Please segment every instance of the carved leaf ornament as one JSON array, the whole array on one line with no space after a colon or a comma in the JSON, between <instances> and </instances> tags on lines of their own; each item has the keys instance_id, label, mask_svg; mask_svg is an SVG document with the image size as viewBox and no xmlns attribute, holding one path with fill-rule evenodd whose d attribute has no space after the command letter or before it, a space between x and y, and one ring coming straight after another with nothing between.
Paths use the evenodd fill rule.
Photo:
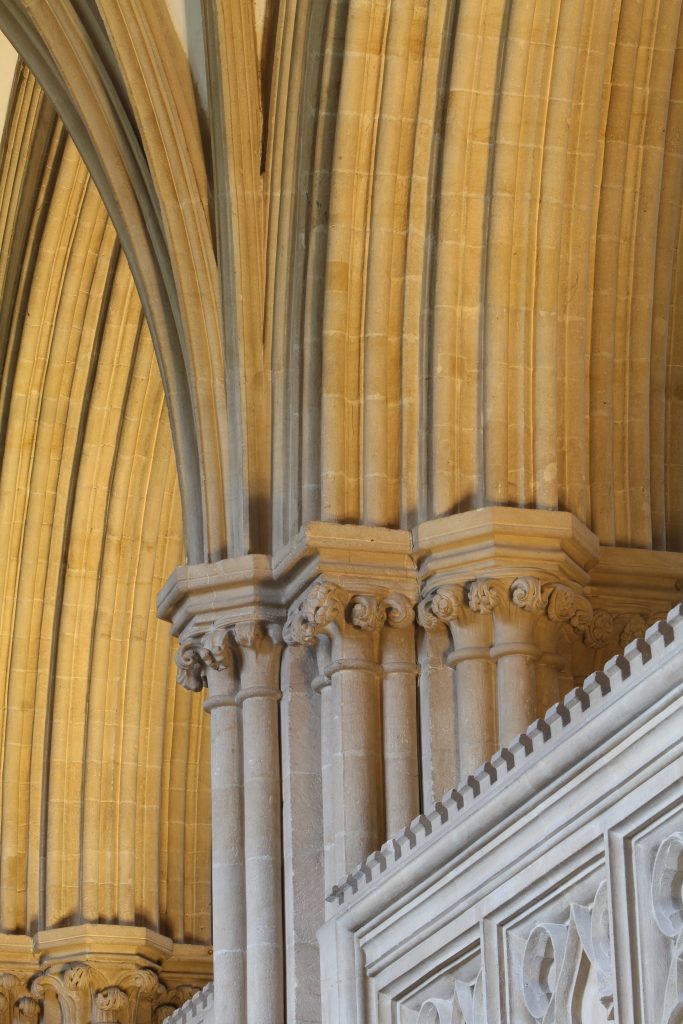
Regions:
<instances>
[{"instance_id":1,"label":"carved leaf ornament","mask_svg":"<svg viewBox=\"0 0 683 1024\"><path fill-rule=\"evenodd\" d=\"M576 1024L584 1022L614 1021L614 999L612 987L612 966L607 887L604 881L599 888L591 908L572 904L568 924L538 923L530 933L524 950L522 966L522 993L526 1007L533 1019L541 1024ZM591 973L593 985L588 984Z\"/></svg>"},{"instance_id":2,"label":"carved leaf ornament","mask_svg":"<svg viewBox=\"0 0 683 1024\"><path fill-rule=\"evenodd\" d=\"M683 1020L683 833L675 832L660 844L654 863L652 883L652 904L655 921L661 932L672 941L673 950L662 1005L661 1024L681 1024Z\"/></svg>"},{"instance_id":3,"label":"carved leaf ornament","mask_svg":"<svg viewBox=\"0 0 683 1024\"><path fill-rule=\"evenodd\" d=\"M425 1001L420 1009L416 1024L487 1024L485 1013L483 981L483 972L480 970L474 983L470 984L459 980L455 980L453 997L449 999L432 998Z\"/></svg>"},{"instance_id":4,"label":"carved leaf ornament","mask_svg":"<svg viewBox=\"0 0 683 1024\"><path fill-rule=\"evenodd\" d=\"M609 641L613 628L613 618L603 610L594 608L586 597L563 584L543 584L540 579L530 576L517 578L510 583L497 579L475 579L463 587L440 587L422 599L418 608L418 622L426 630L434 630L441 624L460 621L466 609L481 614L493 614L510 602L517 607L533 614L545 613L552 622L568 623L589 647L600 648Z\"/></svg>"}]
</instances>

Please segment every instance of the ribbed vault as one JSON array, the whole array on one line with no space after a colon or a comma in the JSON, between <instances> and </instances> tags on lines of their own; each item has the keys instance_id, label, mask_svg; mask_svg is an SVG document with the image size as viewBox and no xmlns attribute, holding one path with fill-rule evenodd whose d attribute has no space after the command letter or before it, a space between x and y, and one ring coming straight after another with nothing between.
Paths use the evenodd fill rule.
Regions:
<instances>
[{"instance_id":1,"label":"ribbed vault","mask_svg":"<svg viewBox=\"0 0 683 1024\"><path fill-rule=\"evenodd\" d=\"M143 924L180 942L210 941L210 809L207 731L200 705L175 686L168 627L156 619L153 599L163 581L184 556L178 480L163 389L149 332L129 267L99 194L75 146L32 75L23 67L16 82L0 168L0 437L0 836L0 932L22 932L84 922Z\"/></svg>"},{"instance_id":2,"label":"ribbed vault","mask_svg":"<svg viewBox=\"0 0 683 1024\"><path fill-rule=\"evenodd\" d=\"M681 356L679 238L681 230L681 0L619 0L615 3L501 0L283 0L278 4L208 0L192 15L193 63L188 61L165 2L1 0L0 22L49 90L99 186L133 271L160 361L178 457L187 554L191 562L275 549L312 518L402 526L486 504L571 510L608 544L681 548ZM197 32L205 38L206 68L197 68Z\"/></svg>"},{"instance_id":3,"label":"ribbed vault","mask_svg":"<svg viewBox=\"0 0 683 1024\"><path fill-rule=\"evenodd\" d=\"M288 429L301 424L282 480L295 479L289 529L311 516L398 526L487 504L570 509L608 544L679 549L683 541L679 444L681 429L680 365L681 101L683 97L680 2L620 0L617 4L432 0L428 3L330 3L326 23L309 45L323 53L323 70L307 106L319 110L307 180L307 252L293 274L288 386L303 380L303 393L278 422ZM311 447L320 414L322 447Z\"/></svg>"}]
</instances>

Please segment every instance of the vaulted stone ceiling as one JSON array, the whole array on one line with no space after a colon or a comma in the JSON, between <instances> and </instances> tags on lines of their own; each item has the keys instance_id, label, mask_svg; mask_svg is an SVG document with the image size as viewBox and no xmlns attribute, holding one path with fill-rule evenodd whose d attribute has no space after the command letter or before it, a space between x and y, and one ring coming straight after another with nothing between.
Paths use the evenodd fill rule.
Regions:
<instances>
[{"instance_id":1,"label":"vaulted stone ceiling","mask_svg":"<svg viewBox=\"0 0 683 1024\"><path fill-rule=\"evenodd\" d=\"M531 4L508 0L343 0L264 3L207 1L200 8L162 3L1 0L0 22L47 87L99 186L131 265L159 356L178 457L188 557L200 561L277 548L311 518L398 525L491 503L570 509L608 544L681 548L681 360L679 238L681 227L681 32L679 0Z\"/></svg>"},{"instance_id":2,"label":"vaulted stone ceiling","mask_svg":"<svg viewBox=\"0 0 683 1024\"><path fill-rule=\"evenodd\" d=\"M155 593L184 555L178 483L163 390L148 329L126 259L97 190L75 146L30 72L23 66L16 81L0 170L0 423L0 837L0 932L21 933L84 921L144 924L181 942L210 941L210 810L207 731L201 707L175 685L168 628L154 616Z\"/></svg>"}]
</instances>

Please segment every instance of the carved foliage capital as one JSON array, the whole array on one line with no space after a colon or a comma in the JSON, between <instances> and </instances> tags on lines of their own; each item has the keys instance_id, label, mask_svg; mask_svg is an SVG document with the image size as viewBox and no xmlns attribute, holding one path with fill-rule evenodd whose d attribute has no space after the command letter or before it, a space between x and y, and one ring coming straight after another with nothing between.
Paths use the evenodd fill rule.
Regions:
<instances>
[{"instance_id":1,"label":"carved foliage capital","mask_svg":"<svg viewBox=\"0 0 683 1024\"><path fill-rule=\"evenodd\" d=\"M382 628L386 620L386 609L383 602L374 596L359 595L352 598L348 607L349 618L352 625L361 630L368 632L374 632Z\"/></svg>"},{"instance_id":2,"label":"carved foliage capital","mask_svg":"<svg viewBox=\"0 0 683 1024\"><path fill-rule=\"evenodd\" d=\"M428 631L434 630L441 624L447 624L454 621L460 621L466 611L467 605L464 588L460 586L444 587L435 590L420 601L417 612L417 620L420 626Z\"/></svg>"},{"instance_id":3,"label":"carved foliage capital","mask_svg":"<svg viewBox=\"0 0 683 1024\"><path fill-rule=\"evenodd\" d=\"M31 996L23 996L16 1001L15 1008L18 1015L21 1020L32 1021L38 1021L40 1016L41 1008L39 1001Z\"/></svg>"},{"instance_id":4,"label":"carved foliage capital","mask_svg":"<svg viewBox=\"0 0 683 1024\"><path fill-rule=\"evenodd\" d=\"M330 582L315 581L290 610L283 632L284 642L290 645L313 645L317 638L331 623L342 620L350 595L340 587Z\"/></svg>"},{"instance_id":5,"label":"carved foliage capital","mask_svg":"<svg viewBox=\"0 0 683 1024\"><path fill-rule=\"evenodd\" d=\"M540 577L530 575L511 579L481 577L460 585L439 587L424 597L418 607L418 623L426 630L436 629L439 624L451 625L465 621L468 611L481 615L492 615L506 619L520 610L536 616L545 616L550 622L569 625L582 639L586 645L597 648L604 646L609 640L614 628L614 620L605 610L593 608L590 601L576 589L565 584L543 581ZM641 627L640 617L635 617L633 624L637 630Z\"/></svg>"},{"instance_id":6,"label":"carved foliage capital","mask_svg":"<svg viewBox=\"0 0 683 1024\"><path fill-rule=\"evenodd\" d=\"M283 631L283 640L290 645L312 645L333 626L343 628L344 624L365 632L379 631L386 625L393 628L400 628L414 622L414 611L411 602L403 595L398 593L381 596L369 594L353 594L333 583L325 581L316 581L292 607Z\"/></svg>"},{"instance_id":7,"label":"carved foliage capital","mask_svg":"<svg viewBox=\"0 0 683 1024\"><path fill-rule=\"evenodd\" d=\"M20 976L9 972L0 972L0 1021L5 1022L20 1020L25 1021L38 1021L41 1009L39 1000L29 992L27 985L29 979L27 975Z\"/></svg>"},{"instance_id":8,"label":"carved foliage capital","mask_svg":"<svg viewBox=\"0 0 683 1024\"><path fill-rule=\"evenodd\" d=\"M383 600L386 616L386 625L393 628L404 628L413 624L415 620L415 610L412 603L405 595L399 594L391 594Z\"/></svg>"},{"instance_id":9,"label":"carved foliage capital","mask_svg":"<svg viewBox=\"0 0 683 1024\"><path fill-rule=\"evenodd\" d=\"M118 1018L120 1011L127 1007L128 1002L128 998L125 992L117 986L110 986L95 993L95 997L96 1017L98 1024L115 1024Z\"/></svg>"},{"instance_id":10,"label":"carved foliage capital","mask_svg":"<svg viewBox=\"0 0 683 1024\"><path fill-rule=\"evenodd\" d=\"M539 613L545 611L548 603L548 589L537 576L524 576L514 580L510 589L511 600L514 605L530 613Z\"/></svg>"},{"instance_id":11,"label":"carved foliage capital","mask_svg":"<svg viewBox=\"0 0 683 1024\"><path fill-rule=\"evenodd\" d=\"M213 629L201 636L190 637L181 644L176 654L177 680L185 688L194 692L200 692L207 683L207 669L221 671L232 667L232 653L228 629L223 627Z\"/></svg>"},{"instance_id":12,"label":"carved foliage capital","mask_svg":"<svg viewBox=\"0 0 683 1024\"><path fill-rule=\"evenodd\" d=\"M264 651L270 652L282 642L282 627L277 623L252 619L229 625L218 626L202 635L190 637L181 644L176 654L177 676L178 682L187 689L199 693L207 684L207 671L235 672L238 667L235 657L248 651L258 655Z\"/></svg>"},{"instance_id":13,"label":"carved foliage capital","mask_svg":"<svg viewBox=\"0 0 683 1024\"><path fill-rule=\"evenodd\" d=\"M117 1024L120 1020L134 1021L138 1019L138 1007L143 1000L153 1007L165 999L166 989L155 971L150 968L140 968L126 969L98 960L96 965L79 962L50 966L32 980L30 994L31 1002L39 1006L36 1000L45 998L46 991L50 990L55 993L59 1003L63 1019L78 1024L88 1024L93 1021L97 1024ZM24 1017L30 1016L34 1009L27 1001L24 1011Z\"/></svg>"}]
</instances>

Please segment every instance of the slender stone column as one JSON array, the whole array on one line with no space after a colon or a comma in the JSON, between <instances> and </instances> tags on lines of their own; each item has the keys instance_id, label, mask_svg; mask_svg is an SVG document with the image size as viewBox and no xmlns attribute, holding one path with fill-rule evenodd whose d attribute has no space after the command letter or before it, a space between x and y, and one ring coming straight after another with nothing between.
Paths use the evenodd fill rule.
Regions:
<instances>
[{"instance_id":1,"label":"slender stone column","mask_svg":"<svg viewBox=\"0 0 683 1024\"><path fill-rule=\"evenodd\" d=\"M537 619L544 609L546 603L540 581L534 577L517 578L509 588L503 580L478 579L469 586L469 602L472 609L480 613L493 614L493 645L490 652L496 666L498 733L501 742L524 731L537 714L536 681L535 665L541 653L534 641L534 632Z\"/></svg>"},{"instance_id":2,"label":"slender stone column","mask_svg":"<svg viewBox=\"0 0 683 1024\"><path fill-rule=\"evenodd\" d=\"M434 625L418 634L418 654L420 666L420 676L418 681L421 779L422 805L428 808L454 785L459 773L458 760L455 692L452 670L445 664L451 641L448 630L442 622L435 621Z\"/></svg>"},{"instance_id":3,"label":"slender stone column","mask_svg":"<svg viewBox=\"0 0 683 1024\"><path fill-rule=\"evenodd\" d=\"M465 588L461 586L440 588L421 602L418 614L420 622L426 630L434 629L438 622L444 622L449 628L453 648L447 657L447 664L455 670L457 747L458 753L458 774L462 778L494 753L497 744L496 707L493 679L493 665L490 657L491 633L492 627L490 617L479 615L468 606Z\"/></svg>"},{"instance_id":4,"label":"slender stone column","mask_svg":"<svg viewBox=\"0 0 683 1024\"><path fill-rule=\"evenodd\" d=\"M330 639L324 634L319 634L316 651L318 673L311 683L312 690L320 695L320 759L323 827L323 849L324 883L325 892L329 891L337 880L335 858L334 784L333 767L334 718L331 679L328 671L330 659ZM331 904L325 903L325 914L334 912Z\"/></svg>"},{"instance_id":5,"label":"slender stone column","mask_svg":"<svg viewBox=\"0 0 683 1024\"><path fill-rule=\"evenodd\" d=\"M206 680L209 694L204 706L211 716L212 828L212 887L215 1019L229 1024L244 1024L247 1018L246 959L246 923L242 762L239 711L237 702L238 682L237 671L228 631L224 628L211 631L200 642L192 640L182 645L177 656L179 681L189 689L198 690Z\"/></svg>"},{"instance_id":6,"label":"slender stone column","mask_svg":"<svg viewBox=\"0 0 683 1024\"><path fill-rule=\"evenodd\" d=\"M380 648L381 632L387 617L387 606L384 599L373 595L353 595L334 583L317 580L290 611L284 633L286 643L313 644L323 632L331 641L330 661L324 674L331 679L331 693L324 708L324 742L331 738L332 764L332 811L334 826L334 874L338 878L347 872L384 841L384 810L382 773L381 664Z\"/></svg>"},{"instance_id":7,"label":"slender stone column","mask_svg":"<svg viewBox=\"0 0 683 1024\"><path fill-rule=\"evenodd\" d=\"M337 878L342 877L383 842L381 698L380 632L385 620L385 612L377 598L364 596L352 599L349 608L349 622L344 619L330 624L332 643L332 659L328 671L332 681L333 720L334 724L333 754L335 841L335 865Z\"/></svg>"},{"instance_id":8,"label":"slender stone column","mask_svg":"<svg viewBox=\"0 0 683 1024\"><path fill-rule=\"evenodd\" d=\"M446 660L455 671L458 765L460 776L466 774L489 757L498 745L522 731L560 697L559 675L565 664L559 650L563 626L580 634L587 645L603 645L609 623L603 612L595 612L587 598L574 588L535 576L511 578L485 578L436 588L419 603L418 620L425 630L432 632L445 622L450 632L453 647Z\"/></svg>"},{"instance_id":9,"label":"slender stone column","mask_svg":"<svg viewBox=\"0 0 683 1024\"><path fill-rule=\"evenodd\" d=\"M384 629L382 658L384 673L382 688L382 725L384 764L385 813L385 834L389 836L403 828L419 813L419 765L416 682L419 669L415 660L414 610L406 598L398 595L387 599L387 624Z\"/></svg>"},{"instance_id":10,"label":"slender stone column","mask_svg":"<svg viewBox=\"0 0 683 1024\"><path fill-rule=\"evenodd\" d=\"M539 616L536 627L536 641L541 652L541 656L536 668L537 692L537 704L540 715L562 698L565 688L561 682L566 669L566 658L562 655L563 637L562 632L567 630L567 626L576 610L576 595L574 589L562 584L546 587L547 600L545 615Z\"/></svg>"},{"instance_id":11,"label":"slender stone column","mask_svg":"<svg viewBox=\"0 0 683 1024\"><path fill-rule=\"evenodd\" d=\"M251 1024L276 1024L284 1020L284 1004L281 864L281 796L278 710L277 703L280 699L279 670L281 650L281 627L251 621L235 625L233 634L240 662L240 689L236 699L241 706L242 720L244 806L244 877L246 905L247 991L247 1021Z\"/></svg>"}]
</instances>

